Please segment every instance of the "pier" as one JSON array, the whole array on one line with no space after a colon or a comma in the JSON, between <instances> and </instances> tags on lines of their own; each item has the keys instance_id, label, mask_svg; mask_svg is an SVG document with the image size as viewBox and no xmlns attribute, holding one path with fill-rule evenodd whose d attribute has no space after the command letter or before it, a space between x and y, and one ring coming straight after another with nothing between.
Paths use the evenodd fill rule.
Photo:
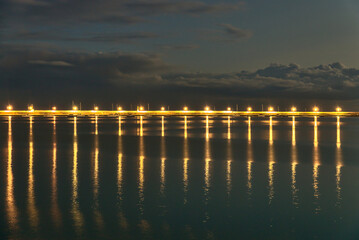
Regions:
<instances>
[{"instance_id":1,"label":"pier","mask_svg":"<svg viewBox=\"0 0 359 240\"><path fill-rule=\"evenodd\" d=\"M30 107L28 110L14 110L10 109L6 110L0 110L0 116L105 116L111 117L118 116L234 116L232 117L249 116L266 117L270 116L287 117L285 116L310 117L316 116L321 117L337 116L344 117L359 117L359 112L351 112L338 110L336 111L320 111L316 108L311 111L298 111L294 110L290 111L274 111L272 108L267 111L254 111L250 110L244 111L233 111L229 109L225 110L212 110L208 109L204 110L189 110L186 108L183 110L144 110L140 108L137 110L124 110L120 109L116 110L99 110L97 107L93 110L78 110L76 107L72 110L59 110L55 109L51 110L36 110Z\"/></svg>"}]
</instances>

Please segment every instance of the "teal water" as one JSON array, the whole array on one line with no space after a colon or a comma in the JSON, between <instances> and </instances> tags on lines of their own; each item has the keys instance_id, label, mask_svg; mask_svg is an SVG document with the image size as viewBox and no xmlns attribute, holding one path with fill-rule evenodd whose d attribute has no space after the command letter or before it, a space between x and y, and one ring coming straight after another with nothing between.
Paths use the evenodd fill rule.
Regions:
<instances>
[{"instance_id":1,"label":"teal water","mask_svg":"<svg viewBox=\"0 0 359 240\"><path fill-rule=\"evenodd\" d=\"M55 120L51 118L3 117L0 122L0 146L1 151L0 174L0 239L359 239L359 118L295 118L255 118L199 117L171 117L121 118L121 125L118 118L59 118Z\"/></svg>"}]
</instances>

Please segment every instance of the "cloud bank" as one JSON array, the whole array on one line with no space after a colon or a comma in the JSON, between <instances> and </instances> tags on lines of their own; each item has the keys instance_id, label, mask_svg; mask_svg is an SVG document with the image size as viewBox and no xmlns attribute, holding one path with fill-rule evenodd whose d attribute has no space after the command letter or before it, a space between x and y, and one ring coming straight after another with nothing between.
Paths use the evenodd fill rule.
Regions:
<instances>
[{"instance_id":1,"label":"cloud bank","mask_svg":"<svg viewBox=\"0 0 359 240\"><path fill-rule=\"evenodd\" d=\"M225 101L230 102L243 100L250 101L260 100L265 102L269 99L281 101L289 99L299 103L305 101L359 101L359 69L346 67L340 63L336 63L311 67L302 67L296 64L272 64L265 68L254 71L241 71L230 73L193 73L183 72L177 67L165 62L161 55L145 53L126 53L120 52L96 53L67 52L52 50L30 50L26 47L13 47L7 46L2 49L0 57L1 100L15 100L21 98L25 102L30 100L41 101L49 97L57 100L84 99L89 98L93 101L101 100L105 102L116 101L128 102L141 100L151 102L165 101L175 104L185 101L203 102L208 101Z\"/></svg>"}]
</instances>

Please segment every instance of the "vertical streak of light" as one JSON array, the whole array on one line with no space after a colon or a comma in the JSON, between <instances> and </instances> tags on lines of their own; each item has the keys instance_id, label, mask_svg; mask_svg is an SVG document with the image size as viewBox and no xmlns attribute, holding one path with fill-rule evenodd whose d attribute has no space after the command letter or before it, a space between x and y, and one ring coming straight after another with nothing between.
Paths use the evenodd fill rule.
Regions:
<instances>
[{"instance_id":1,"label":"vertical streak of light","mask_svg":"<svg viewBox=\"0 0 359 240\"><path fill-rule=\"evenodd\" d=\"M209 134L209 120L207 115L206 117L206 132L205 149L205 180L206 190L208 190L210 186L210 172L209 172L211 157L210 158Z\"/></svg>"},{"instance_id":2,"label":"vertical streak of light","mask_svg":"<svg viewBox=\"0 0 359 240\"><path fill-rule=\"evenodd\" d=\"M120 115L118 119L119 124L118 129L118 135L121 136L122 134L122 120Z\"/></svg>"},{"instance_id":3,"label":"vertical streak of light","mask_svg":"<svg viewBox=\"0 0 359 240\"><path fill-rule=\"evenodd\" d=\"M270 116L269 119L269 144L272 145L273 145L273 127L272 116Z\"/></svg>"},{"instance_id":4,"label":"vertical streak of light","mask_svg":"<svg viewBox=\"0 0 359 240\"><path fill-rule=\"evenodd\" d=\"M83 222L83 218L79 208L78 186L78 150L77 129L77 124L76 117L74 117L74 128L73 149L73 158L72 179L72 212L75 229L77 233L77 234L81 234L83 229L82 230Z\"/></svg>"},{"instance_id":5,"label":"vertical streak of light","mask_svg":"<svg viewBox=\"0 0 359 240\"><path fill-rule=\"evenodd\" d=\"M119 202L119 220L120 224L123 229L127 229L128 225L127 220L124 215L122 207L123 197L124 193L123 188L123 154L122 137L120 134L118 137L118 157L117 176L117 188L118 186L117 194Z\"/></svg>"},{"instance_id":6,"label":"vertical streak of light","mask_svg":"<svg viewBox=\"0 0 359 240\"><path fill-rule=\"evenodd\" d=\"M184 193L184 204L188 203L187 202L188 183L188 167L189 155L188 144L188 140L186 136L186 134L184 138L183 155L183 175Z\"/></svg>"},{"instance_id":7,"label":"vertical streak of light","mask_svg":"<svg viewBox=\"0 0 359 240\"><path fill-rule=\"evenodd\" d=\"M317 116L315 116L314 119L314 146L317 147L318 145L318 131L317 126L318 128Z\"/></svg>"},{"instance_id":8,"label":"vertical streak of light","mask_svg":"<svg viewBox=\"0 0 359 240\"><path fill-rule=\"evenodd\" d=\"M314 141L313 162L313 185L315 204L315 213L317 213L320 211L319 198L320 194L319 189L319 175L320 159L318 145L318 128L317 130L318 125L317 121L317 117L315 115L314 120Z\"/></svg>"},{"instance_id":9,"label":"vertical streak of light","mask_svg":"<svg viewBox=\"0 0 359 240\"><path fill-rule=\"evenodd\" d=\"M253 152L251 138L251 117L248 117L248 139L247 158L247 184L249 197L251 197L252 193L252 172L253 156Z\"/></svg>"},{"instance_id":10,"label":"vertical streak of light","mask_svg":"<svg viewBox=\"0 0 359 240\"><path fill-rule=\"evenodd\" d=\"M210 175L211 162L210 145L209 133L208 120L208 116L206 116L206 131L205 150L205 185L204 189L205 199L205 204L206 208L205 213L205 222L209 220L209 217L207 207L209 199L210 180L211 176Z\"/></svg>"},{"instance_id":11,"label":"vertical streak of light","mask_svg":"<svg viewBox=\"0 0 359 240\"><path fill-rule=\"evenodd\" d=\"M33 141L33 131L32 126L33 122L33 118L34 117L30 116L30 121L29 132L30 130L29 137L29 165L28 186L28 209L31 227L35 230L37 230L38 224L38 210L36 209L35 196L35 183L33 171L33 158L34 154Z\"/></svg>"},{"instance_id":12,"label":"vertical streak of light","mask_svg":"<svg viewBox=\"0 0 359 240\"><path fill-rule=\"evenodd\" d=\"M166 169L165 168L166 156L165 141L164 137L161 137L161 173L160 171L161 180L160 191L162 196L164 196L165 182L165 173Z\"/></svg>"},{"instance_id":13,"label":"vertical streak of light","mask_svg":"<svg viewBox=\"0 0 359 240\"><path fill-rule=\"evenodd\" d=\"M210 139L209 138L209 118L210 117L206 116L206 140Z\"/></svg>"},{"instance_id":14,"label":"vertical streak of light","mask_svg":"<svg viewBox=\"0 0 359 240\"><path fill-rule=\"evenodd\" d=\"M99 228L102 229L103 225L103 221L99 208L99 143L98 136L96 133L95 138L95 145L94 160L93 179L93 184L94 204L94 214L96 223ZM96 120L96 127L97 125L97 118Z\"/></svg>"},{"instance_id":15,"label":"vertical streak of light","mask_svg":"<svg viewBox=\"0 0 359 240\"><path fill-rule=\"evenodd\" d=\"M294 206L298 207L299 202L298 201L298 191L296 181L296 169L298 164L297 155L296 141L295 132L296 131L295 128L296 127L295 122L295 118L293 115L292 120L292 141L291 166L292 173L291 177L292 183L291 181L292 197L292 202Z\"/></svg>"},{"instance_id":16,"label":"vertical streak of light","mask_svg":"<svg viewBox=\"0 0 359 240\"><path fill-rule=\"evenodd\" d=\"M117 176L118 194L119 200L121 201L123 200L122 195L123 197L123 189L122 191L123 184L122 186L123 178L123 152L122 147L123 149L122 143L122 139L121 135L119 135L118 140L118 163Z\"/></svg>"},{"instance_id":17,"label":"vertical streak of light","mask_svg":"<svg viewBox=\"0 0 359 240\"><path fill-rule=\"evenodd\" d=\"M187 116L184 116L184 138L187 138Z\"/></svg>"},{"instance_id":18,"label":"vertical streak of light","mask_svg":"<svg viewBox=\"0 0 359 240\"><path fill-rule=\"evenodd\" d=\"M337 120L337 142L336 147L337 145L336 152L336 182L337 200L337 206L340 206L341 202L341 177L342 173L341 172L343 165L342 155L341 144L340 125L340 118L338 115Z\"/></svg>"},{"instance_id":19,"label":"vertical streak of light","mask_svg":"<svg viewBox=\"0 0 359 240\"><path fill-rule=\"evenodd\" d=\"M138 182L139 186L138 185L139 191L139 207L140 215L142 216L144 212L144 183L145 179L144 172L144 162L145 156L144 147L144 143L143 136L141 136L139 140L139 178Z\"/></svg>"},{"instance_id":20,"label":"vertical streak of light","mask_svg":"<svg viewBox=\"0 0 359 240\"><path fill-rule=\"evenodd\" d=\"M247 154L247 180L248 194L250 198L252 194L252 174L253 156L253 152L252 145L251 141L248 141Z\"/></svg>"},{"instance_id":21,"label":"vertical streak of light","mask_svg":"<svg viewBox=\"0 0 359 240\"><path fill-rule=\"evenodd\" d=\"M77 137L77 117L74 117L74 137Z\"/></svg>"},{"instance_id":22,"label":"vertical streak of light","mask_svg":"<svg viewBox=\"0 0 359 240\"><path fill-rule=\"evenodd\" d=\"M12 123L11 116L9 116L8 119L8 151L7 172L7 178L6 199L6 205L7 221L12 232L14 232L18 230L18 211L16 205L14 194L14 181L12 159L12 154L13 150L12 143Z\"/></svg>"},{"instance_id":23,"label":"vertical streak of light","mask_svg":"<svg viewBox=\"0 0 359 240\"><path fill-rule=\"evenodd\" d=\"M98 135L98 116L95 116L95 135Z\"/></svg>"},{"instance_id":24,"label":"vertical streak of light","mask_svg":"<svg viewBox=\"0 0 359 240\"><path fill-rule=\"evenodd\" d=\"M341 134L340 125L341 125L340 121L340 117L338 115L337 117L337 139L336 144L338 149L339 148L341 147Z\"/></svg>"},{"instance_id":25,"label":"vertical streak of light","mask_svg":"<svg viewBox=\"0 0 359 240\"><path fill-rule=\"evenodd\" d=\"M228 118L228 124L227 122L228 126L227 135L227 139L231 139L231 120L229 115Z\"/></svg>"},{"instance_id":26,"label":"vertical streak of light","mask_svg":"<svg viewBox=\"0 0 359 240\"><path fill-rule=\"evenodd\" d=\"M274 167L275 161L274 157L273 140L272 121L272 117L270 117L269 134L269 152L268 157L269 155L269 166L268 170L269 184L269 204L271 204L274 197Z\"/></svg>"},{"instance_id":27,"label":"vertical streak of light","mask_svg":"<svg viewBox=\"0 0 359 240\"><path fill-rule=\"evenodd\" d=\"M143 134L143 116L140 116L140 135L142 138Z\"/></svg>"},{"instance_id":28,"label":"vertical streak of light","mask_svg":"<svg viewBox=\"0 0 359 240\"><path fill-rule=\"evenodd\" d=\"M251 117L248 117L248 142L251 142Z\"/></svg>"},{"instance_id":29,"label":"vertical streak of light","mask_svg":"<svg viewBox=\"0 0 359 240\"><path fill-rule=\"evenodd\" d=\"M99 150L98 141L98 137L96 134L95 139L95 144L94 161L94 170L93 174L94 178L93 184L94 184L93 188L94 190L95 204L99 204L97 203L99 183L98 176L98 172L99 168L98 164Z\"/></svg>"},{"instance_id":30,"label":"vertical streak of light","mask_svg":"<svg viewBox=\"0 0 359 240\"><path fill-rule=\"evenodd\" d=\"M161 136L164 137L164 116L162 116L161 123Z\"/></svg>"},{"instance_id":31,"label":"vertical streak of light","mask_svg":"<svg viewBox=\"0 0 359 240\"><path fill-rule=\"evenodd\" d=\"M293 116L292 119L292 144L293 146L296 145L296 127L295 116Z\"/></svg>"},{"instance_id":32,"label":"vertical streak of light","mask_svg":"<svg viewBox=\"0 0 359 240\"><path fill-rule=\"evenodd\" d=\"M57 186L57 147L56 128L56 118L54 118L53 121L53 147L52 166L52 194L51 198L52 204L52 213L54 220L55 225L59 228L60 222L60 210L58 205Z\"/></svg>"},{"instance_id":33,"label":"vertical streak of light","mask_svg":"<svg viewBox=\"0 0 359 240\"><path fill-rule=\"evenodd\" d=\"M232 186L232 175L231 171L232 159L232 153L231 138L227 139L227 154L226 171L226 178L227 192L227 196L229 197L231 192Z\"/></svg>"}]
</instances>

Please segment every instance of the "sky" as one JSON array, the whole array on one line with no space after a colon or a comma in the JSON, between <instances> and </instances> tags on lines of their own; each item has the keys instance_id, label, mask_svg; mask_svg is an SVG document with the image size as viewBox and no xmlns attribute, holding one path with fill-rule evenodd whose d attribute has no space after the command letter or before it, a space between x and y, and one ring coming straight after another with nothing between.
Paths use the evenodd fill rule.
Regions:
<instances>
[{"instance_id":1,"label":"sky","mask_svg":"<svg viewBox=\"0 0 359 240\"><path fill-rule=\"evenodd\" d=\"M95 104L107 109L119 105L129 108L142 104L156 108L164 105L176 108L187 105L196 109L208 105L218 108L237 105L241 108L273 105L277 108L288 109L293 105L306 109L315 105L330 110L339 105L349 110L359 110L359 2L355 0L274 0L220 1L133 0L3 0L0 4L0 106L10 103L21 108L31 103L43 109L56 104L64 108L71 107L72 101L85 107L91 107Z\"/></svg>"}]
</instances>

